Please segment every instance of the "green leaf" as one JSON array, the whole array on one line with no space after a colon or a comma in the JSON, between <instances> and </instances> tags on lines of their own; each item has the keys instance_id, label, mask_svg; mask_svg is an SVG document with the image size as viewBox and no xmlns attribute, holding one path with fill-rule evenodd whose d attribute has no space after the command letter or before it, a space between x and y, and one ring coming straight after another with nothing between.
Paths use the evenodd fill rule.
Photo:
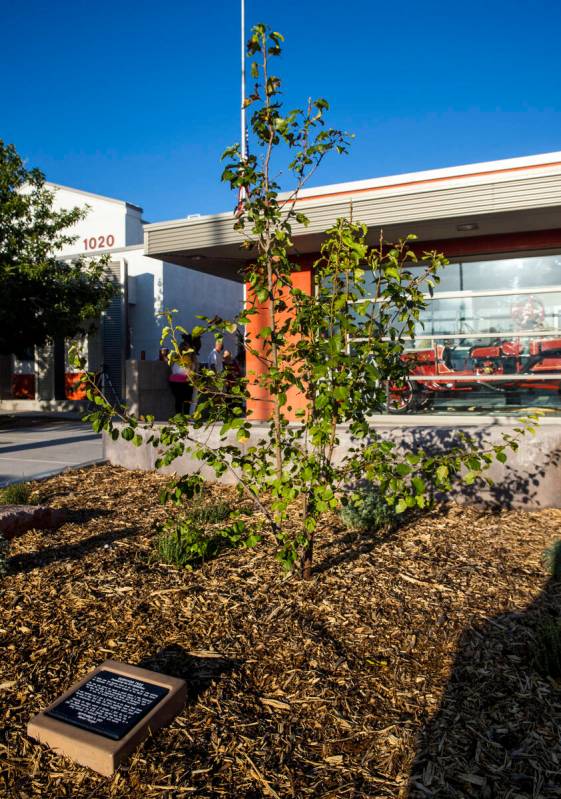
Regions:
<instances>
[{"instance_id":1,"label":"green leaf","mask_svg":"<svg viewBox=\"0 0 561 799\"><path fill-rule=\"evenodd\" d=\"M395 470L399 476L405 476L408 475L411 471L411 466L405 463L401 463L396 466Z\"/></svg>"},{"instance_id":2,"label":"green leaf","mask_svg":"<svg viewBox=\"0 0 561 799\"><path fill-rule=\"evenodd\" d=\"M407 510L408 509L408 505L407 501L403 498L400 498L396 504L395 507L395 511L397 514L401 514Z\"/></svg>"}]
</instances>

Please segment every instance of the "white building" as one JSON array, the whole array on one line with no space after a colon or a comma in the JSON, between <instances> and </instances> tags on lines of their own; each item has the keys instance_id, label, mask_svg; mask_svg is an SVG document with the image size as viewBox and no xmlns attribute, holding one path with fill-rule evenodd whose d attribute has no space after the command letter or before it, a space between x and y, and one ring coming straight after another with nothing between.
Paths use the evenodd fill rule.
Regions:
<instances>
[{"instance_id":1,"label":"white building","mask_svg":"<svg viewBox=\"0 0 561 799\"><path fill-rule=\"evenodd\" d=\"M75 241L61 252L61 259L87 255L109 255L111 270L123 288L121 297L115 300L103 315L97 335L89 336L87 348L89 368L96 371L105 366L117 394L125 400L127 394L126 378L128 361L159 361L160 337L165 321L161 314L164 310L177 309L175 321L188 329L199 323L196 318L199 314L231 318L239 312L243 299L243 287L239 282L199 272L144 255L144 222L141 208L128 202L54 184L48 184L55 192L55 207L60 209L78 206L88 206L88 216L74 226ZM55 354L61 359L60 352L40 351L24 362L13 358L10 363L4 362L0 376L0 410L71 410L79 395L71 369L66 364L65 396L55 389ZM201 360L212 347L212 338L203 339Z\"/></svg>"}]
</instances>

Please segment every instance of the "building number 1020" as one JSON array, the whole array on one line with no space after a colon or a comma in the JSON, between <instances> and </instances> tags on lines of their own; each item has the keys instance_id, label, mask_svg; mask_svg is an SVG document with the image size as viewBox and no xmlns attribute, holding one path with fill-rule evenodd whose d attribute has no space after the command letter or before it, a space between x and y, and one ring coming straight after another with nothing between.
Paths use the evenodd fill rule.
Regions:
<instances>
[{"instance_id":1,"label":"building number 1020","mask_svg":"<svg viewBox=\"0 0 561 799\"><path fill-rule=\"evenodd\" d=\"M106 236L103 235L84 238L83 241L85 250L94 250L99 249L110 248L114 246L115 240L114 235L110 234Z\"/></svg>"}]
</instances>

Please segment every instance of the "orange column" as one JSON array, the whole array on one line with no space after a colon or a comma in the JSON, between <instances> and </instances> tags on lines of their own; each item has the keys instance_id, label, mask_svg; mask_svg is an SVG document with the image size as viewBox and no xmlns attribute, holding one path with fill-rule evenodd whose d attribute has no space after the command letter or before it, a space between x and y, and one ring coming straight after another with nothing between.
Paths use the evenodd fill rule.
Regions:
<instances>
[{"instance_id":1,"label":"orange column","mask_svg":"<svg viewBox=\"0 0 561 799\"><path fill-rule=\"evenodd\" d=\"M250 398L247 403L247 410L249 418L254 421L262 421L267 420L271 417L272 409L272 403L267 389L259 384L259 377L266 372L266 364L258 355L263 352L263 340L257 336L260 330L271 325L269 309L267 303L263 304L253 303L251 288L246 284L246 306L254 308L257 312L251 317L246 329L246 334L249 338L251 347L256 350L256 354L246 352L246 369L249 382ZM313 288L312 258L301 261L302 267L301 271L292 273L292 285L306 293L311 295ZM295 419L294 412L305 405L304 397L296 392L289 392L288 403L291 407L290 417ZM291 313L290 297L287 297L287 309L283 313L278 321L282 322L283 315Z\"/></svg>"}]
</instances>

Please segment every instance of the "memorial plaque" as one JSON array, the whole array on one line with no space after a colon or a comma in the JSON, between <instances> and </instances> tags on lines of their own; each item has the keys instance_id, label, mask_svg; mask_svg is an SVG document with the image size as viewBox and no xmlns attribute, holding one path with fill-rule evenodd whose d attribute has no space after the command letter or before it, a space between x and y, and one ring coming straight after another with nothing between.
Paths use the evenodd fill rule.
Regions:
<instances>
[{"instance_id":1,"label":"memorial plaque","mask_svg":"<svg viewBox=\"0 0 561 799\"><path fill-rule=\"evenodd\" d=\"M108 777L133 752L145 737L171 721L182 709L186 700L186 684L184 680L115 661L107 661L74 685L48 708L31 719L27 729L30 736L78 762Z\"/></svg>"},{"instance_id":2,"label":"memorial plaque","mask_svg":"<svg viewBox=\"0 0 561 799\"><path fill-rule=\"evenodd\" d=\"M46 712L46 715L115 740L120 740L164 697L169 693L169 689L145 681L137 680L106 670L101 670L94 675L74 693Z\"/></svg>"}]
</instances>

